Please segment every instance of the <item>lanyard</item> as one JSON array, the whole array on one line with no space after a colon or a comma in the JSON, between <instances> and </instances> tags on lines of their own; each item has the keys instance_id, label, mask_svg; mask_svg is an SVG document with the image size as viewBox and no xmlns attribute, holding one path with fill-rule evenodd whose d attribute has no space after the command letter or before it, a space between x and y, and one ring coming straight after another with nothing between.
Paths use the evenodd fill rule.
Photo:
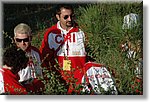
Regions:
<instances>
[{"instance_id":1,"label":"lanyard","mask_svg":"<svg viewBox=\"0 0 150 102\"><path fill-rule=\"evenodd\" d=\"M67 57L69 54L69 48L68 39L67 42L66 47L67 53Z\"/></svg>"},{"instance_id":2,"label":"lanyard","mask_svg":"<svg viewBox=\"0 0 150 102\"><path fill-rule=\"evenodd\" d=\"M65 56L65 52L64 51L64 56L66 60L69 54L69 41L71 41L71 34L70 33L66 33L68 34L64 35L64 44L66 41L66 46L67 56Z\"/></svg>"}]
</instances>

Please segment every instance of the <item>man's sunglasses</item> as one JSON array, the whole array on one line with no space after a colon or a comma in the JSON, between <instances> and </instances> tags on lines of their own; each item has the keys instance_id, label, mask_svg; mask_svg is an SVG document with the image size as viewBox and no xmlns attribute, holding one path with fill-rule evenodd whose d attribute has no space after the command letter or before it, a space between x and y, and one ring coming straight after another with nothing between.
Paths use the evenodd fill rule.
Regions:
<instances>
[{"instance_id":1,"label":"man's sunglasses","mask_svg":"<svg viewBox=\"0 0 150 102\"><path fill-rule=\"evenodd\" d=\"M69 15L65 15L64 18L65 20L69 18ZM74 15L70 15L71 18L75 16Z\"/></svg>"},{"instance_id":2,"label":"man's sunglasses","mask_svg":"<svg viewBox=\"0 0 150 102\"><path fill-rule=\"evenodd\" d=\"M29 42L29 38L22 39L16 38L17 43L18 42L23 42L21 41L25 42Z\"/></svg>"}]
</instances>

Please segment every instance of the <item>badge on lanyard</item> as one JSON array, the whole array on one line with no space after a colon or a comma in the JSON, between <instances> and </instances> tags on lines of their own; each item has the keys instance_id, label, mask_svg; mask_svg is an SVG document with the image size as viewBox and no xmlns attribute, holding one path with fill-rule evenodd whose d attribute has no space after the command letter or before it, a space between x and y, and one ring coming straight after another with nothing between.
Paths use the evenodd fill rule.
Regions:
<instances>
[{"instance_id":1,"label":"badge on lanyard","mask_svg":"<svg viewBox=\"0 0 150 102\"><path fill-rule=\"evenodd\" d=\"M71 69L71 60L63 60L63 70L70 71Z\"/></svg>"}]
</instances>

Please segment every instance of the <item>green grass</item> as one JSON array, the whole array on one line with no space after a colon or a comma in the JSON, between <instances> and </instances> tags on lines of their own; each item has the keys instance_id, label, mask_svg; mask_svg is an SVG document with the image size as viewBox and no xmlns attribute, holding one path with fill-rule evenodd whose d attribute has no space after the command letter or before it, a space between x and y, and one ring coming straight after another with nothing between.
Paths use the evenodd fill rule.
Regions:
<instances>
[{"instance_id":1,"label":"green grass","mask_svg":"<svg viewBox=\"0 0 150 102\"><path fill-rule=\"evenodd\" d=\"M136 76L134 72L138 62L141 58L143 53L142 52L142 51L137 52L136 58L130 58L132 59L127 58L126 53L128 52L122 52L120 47L123 42L131 42L133 46L136 46L138 41L143 42L143 40L142 36L143 32L142 23L134 28L126 30L122 29L123 21L123 17L127 14L131 13L135 13L139 15L139 17L142 17L142 9L140 9L142 4L138 3L117 4L109 4L103 3L105 4L90 4L85 8L79 8L80 15L77 20L82 29L86 32L86 33L88 37L87 43L88 41L88 55L92 57L99 63L104 64L110 68L110 73L115 72L114 77L117 83L117 86L119 90L120 94L140 94L135 92L135 90L132 90L131 87L135 80L134 81L135 76ZM142 87L138 87L137 89L142 90ZM142 44L140 46L142 49ZM136 49L137 51L137 47L135 47Z\"/></svg>"}]
</instances>

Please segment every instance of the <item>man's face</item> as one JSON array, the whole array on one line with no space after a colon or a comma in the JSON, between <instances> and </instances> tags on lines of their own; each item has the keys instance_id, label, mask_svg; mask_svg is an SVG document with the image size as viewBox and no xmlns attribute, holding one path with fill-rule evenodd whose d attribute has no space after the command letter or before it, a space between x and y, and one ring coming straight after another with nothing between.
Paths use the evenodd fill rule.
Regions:
<instances>
[{"instance_id":1,"label":"man's face","mask_svg":"<svg viewBox=\"0 0 150 102\"><path fill-rule=\"evenodd\" d=\"M60 15L55 16L57 17L57 18L60 22L62 28L65 29L71 27L72 27L73 17L72 11L69 9L62 8L61 11Z\"/></svg>"},{"instance_id":2,"label":"man's face","mask_svg":"<svg viewBox=\"0 0 150 102\"><path fill-rule=\"evenodd\" d=\"M15 42L17 46L18 47L25 51L30 45L31 43L31 37L28 36L28 34L20 34L18 32L14 38Z\"/></svg>"}]
</instances>

